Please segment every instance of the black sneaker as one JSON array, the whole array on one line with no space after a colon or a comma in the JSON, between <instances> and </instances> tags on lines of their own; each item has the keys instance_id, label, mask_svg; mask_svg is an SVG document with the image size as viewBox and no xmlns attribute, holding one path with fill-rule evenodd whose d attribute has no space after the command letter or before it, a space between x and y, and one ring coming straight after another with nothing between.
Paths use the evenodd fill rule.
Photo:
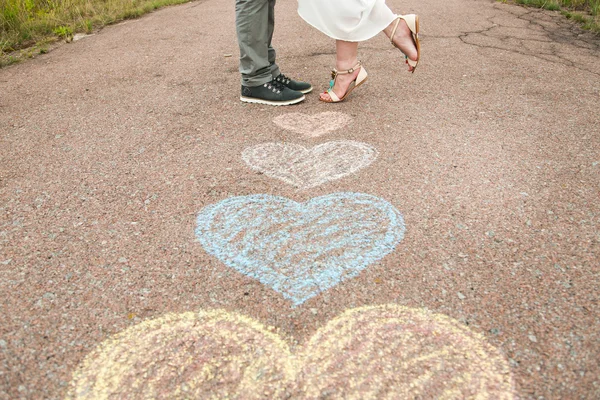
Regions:
<instances>
[{"instance_id":1,"label":"black sneaker","mask_svg":"<svg viewBox=\"0 0 600 400\"><path fill-rule=\"evenodd\" d=\"M298 103L304 100L305 98L304 94L298 91L293 90L276 81L272 81L256 87L241 86L241 95L240 100L244 102L255 103L279 106L282 105L290 105Z\"/></svg>"},{"instance_id":2,"label":"black sneaker","mask_svg":"<svg viewBox=\"0 0 600 400\"><path fill-rule=\"evenodd\" d=\"M305 94L311 92L313 88L309 82L296 81L287 77L283 74L281 74L275 78L274 77L274 81L279 82L291 89Z\"/></svg>"}]
</instances>

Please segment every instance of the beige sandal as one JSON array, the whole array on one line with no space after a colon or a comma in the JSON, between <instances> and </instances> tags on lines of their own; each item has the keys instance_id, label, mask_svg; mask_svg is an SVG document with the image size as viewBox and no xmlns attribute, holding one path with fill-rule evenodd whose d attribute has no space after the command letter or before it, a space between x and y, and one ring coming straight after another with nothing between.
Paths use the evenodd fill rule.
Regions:
<instances>
[{"instance_id":1,"label":"beige sandal","mask_svg":"<svg viewBox=\"0 0 600 400\"><path fill-rule=\"evenodd\" d=\"M361 61L357 61L359 62L353 67L347 70L341 71L336 70L338 69L332 69L332 78L329 89L325 92L330 96L330 100L325 100L321 98L319 100L324 102L331 103L335 103L339 102L344 101L351 92L357 87L364 83L367 79L368 74L364 68L361 64ZM342 98L338 97L333 90L334 85L338 75L350 74L356 71L360 67L360 71L356 79L352 81L348 89Z\"/></svg>"},{"instance_id":2,"label":"beige sandal","mask_svg":"<svg viewBox=\"0 0 600 400\"><path fill-rule=\"evenodd\" d=\"M419 19L418 15L412 14L406 15L400 15L397 17L395 25L390 36L390 40L394 47L399 48L393 41L394 36L398 26L400 20L404 20L411 32L413 41L415 45L417 52L417 60L413 60L409 58L405 54L406 63L408 64L413 68L411 72L414 73L418 64L420 60L420 56L419 27Z\"/></svg>"}]
</instances>

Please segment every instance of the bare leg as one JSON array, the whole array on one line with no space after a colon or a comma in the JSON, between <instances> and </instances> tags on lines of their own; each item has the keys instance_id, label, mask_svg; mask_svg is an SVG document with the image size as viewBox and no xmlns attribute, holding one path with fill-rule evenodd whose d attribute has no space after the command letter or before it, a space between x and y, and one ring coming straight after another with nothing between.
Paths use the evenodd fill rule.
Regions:
<instances>
[{"instance_id":1,"label":"bare leg","mask_svg":"<svg viewBox=\"0 0 600 400\"><path fill-rule=\"evenodd\" d=\"M358 42L350 42L338 40L336 42L336 69L339 71L348 70L356 65L358 61L357 56ZM340 98L342 98L348 89L352 81L354 81L358 75L360 68L350 74L338 75L333 88L334 93ZM328 101L330 100L330 96L325 92L320 95L322 99Z\"/></svg>"},{"instance_id":2,"label":"bare leg","mask_svg":"<svg viewBox=\"0 0 600 400\"><path fill-rule=\"evenodd\" d=\"M358 47L358 42L351 42L336 40L336 69L339 71L347 70L355 66L358 61L357 55ZM394 36L393 40L397 47L412 60L417 60L417 50L410 29L404 20L400 20ZM356 78L360 70L360 68L350 74L338 75L333 88L334 93L340 98L344 96L350 85ZM382 31L389 37L391 36L395 22L395 20ZM326 92L320 95L321 99L328 101L331 99L328 93ZM409 65L409 72L414 68Z\"/></svg>"},{"instance_id":3,"label":"bare leg","mask_svg":"<svg viewBox=\"0 0 600 400\"><path fill-rule=\"evenodd\" d=\"M417 60L417 50L414 42L412 38L411 32L408 26L404 20L400 20L399 24L394 36L393 40L397 47L406 55L412 60ZM383 31L387 37L391 39L391 35L395 24L395 20ZM409 65L409 71L412 71L413 68Z\"/></svg>"}]
</instances>

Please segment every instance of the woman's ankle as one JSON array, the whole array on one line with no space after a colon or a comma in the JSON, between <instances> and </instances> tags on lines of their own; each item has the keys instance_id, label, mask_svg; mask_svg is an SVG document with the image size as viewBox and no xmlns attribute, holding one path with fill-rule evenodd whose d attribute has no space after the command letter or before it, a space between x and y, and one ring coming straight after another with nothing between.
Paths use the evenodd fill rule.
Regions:
<instances>
[{"instance_id":1,"label":"woman's ankle","mask_svg":"<svg viewBox=\"0 0 600 400\"><path fill-rule=\"evenodd\" d=\"M357 58L353 58L355 59L345 60L336 60L336 69L341 72L342 71L346 71L355 68L359 62Z\"/></svg>"},{"instance_id":2,"label":"woman's ankle","mask_svg":"<svg viewBox=\"0 0 600 400\"><path fill-rule=\"evenodd\" d=\"M395 24L396 24L396 20L395 20L387 26L382 32L391 40L392 39L392 35L391 37Z\"/></svg>"}]
</instances>

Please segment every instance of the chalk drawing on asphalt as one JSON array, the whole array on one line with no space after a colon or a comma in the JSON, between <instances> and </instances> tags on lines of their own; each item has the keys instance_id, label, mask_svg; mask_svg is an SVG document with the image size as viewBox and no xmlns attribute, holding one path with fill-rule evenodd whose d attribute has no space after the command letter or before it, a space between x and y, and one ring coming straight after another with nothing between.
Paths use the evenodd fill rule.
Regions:
<instances>
[{"instance_id":1,"label":"chalk drawing on asphalt","mask_svg":"<svg viewBox=\"0 0 600 400\"><path fill-rule=\"evenodd\" d=\"M280 115L274 118L273 122L281 128L297 133L301 135L314 138L322 136L330 132L343 128L351 122L352 118L350 115L338 112L324 112L313 115L309 115L295 112Z\"/></svg>"},{"instance_id":2,"label":"chalk drawing on asphalt","mask_svg":"<svg viewBox=\"0 0 600 400\"><path fill-rule=\"evenodd\" d=\"M137 398L158 398L181 399L187 398L302 399L321 399L326 392L330 399L418 398L457 399L469 398L502 400L515 399L513 379L506 359L479 334L447 316L391 304L358 308L346 311L323 326L305 343L292 352L286 338L279 335L276 330L245 316L220 310L168 314L159 318L145 321L111 337L90 353L75 370L69 388L68 399Z\"/></svg>"},{"instance_id":3,"label":"chalk drawing on asphalt","mask_svg":"<svg viewBox=\"0 0 600 400\"><path fill-rule=\"evenodd\" d=\"M268 176L279 179L300 189L308 189L352 174L368 166L376 159L378 154L375 148L367 144L353 141L332 141L308 149L300 145L285 143L266 143L248 148L242 153L243 160L253 169L261 172Z\"/></svg>"},{"instance_id":4,"label":"chalk drawing on asphalt","mask_svg":"<svg viewBox=\"0 0 600 400\"><path fill-rule=\"evenodd\" d=\"M241 273L257 280L281 294L296 306L349 278L353 278L370 265L388 255L403 238L405 230L403 218L399 211L386 201L371 195L356 193L336 193L312 199L305 203L298 203L286 198L263 194L229 198L201 210L197 218L196 237L205 250L225 264Z\"/></svg>"}]
</instances>

